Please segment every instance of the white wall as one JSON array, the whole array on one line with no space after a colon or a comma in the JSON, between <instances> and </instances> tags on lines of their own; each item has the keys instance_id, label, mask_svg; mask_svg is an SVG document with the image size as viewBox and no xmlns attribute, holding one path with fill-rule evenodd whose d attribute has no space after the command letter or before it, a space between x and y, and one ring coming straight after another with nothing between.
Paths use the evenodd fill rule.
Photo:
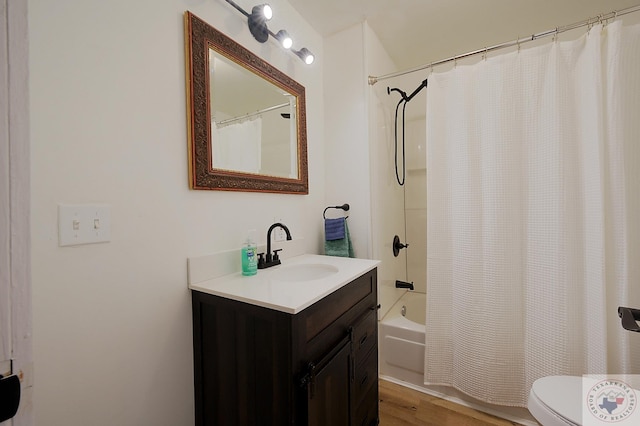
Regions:
<instances>
[{"instance_id":1,"label":"white wall","mask_svg":"<svg viewBox=\"0 0 640 426\"><path fill-rule=\"evenodd\" d=\"M407 169L405 192L405 217L407 232L407 243L411 244L407 251L407 279L414 283L415 292L427 293L425 261L427 257L427 223L426 160L426 121L425 117L410 119L405 122L406 136L405 141L406 145ZM424 90L412 100L417 103L426 102L426 91Z\"/></svg>"},{"instance_id":2,"label":"white wall","mask_svg":"<svg viewBox=\"0 0 640 426\"><path fill-rule=\"evenodd\" d=\"M397 300L406 290L395 289L395 280L407 280L406 270L407 250L401 250L398 257L393 256L393 236L398 235L403 242L407 242L404 211L405 206L404 189L396 182L394 146L394 128L393 115L400 96L387 94L387 85L383 84L367 86L366 95L369 113L369 141L371 164L370 174L372 206L372 247L373 257L382 261L378 270L380 318L384 316ZM363 27L365 38L366 66L365 75L379 75L394 71L396 67L367 23Z\"/></svg>"},{"instance_id":3,"label":"white wall","mask_svg":"<svg viewBox=\"0 0 640 426\"><path fill-rule=\"evenodd\" d=\"M325 63L328 64L324 71L325 127L327 205L340 205L347 202L350 206L348 224L356 257L370 258L372 253L370 239L371 213L369 171L369 151L367 121L367 107L365 101L366 82L362 77L365 73L363 59L363 35L361 25L357 25L325 39ZM336 217L336 211L327 211L327 217Z\"/></svg>"},{"instance_id":4,"label":"white wall","mask_svg":"<svg viewBox=\"0 0 640 426\"><path fill-rule=\"evenodd\" d=\"M383 316L404 291L395 289L395 279L406 280L406 254L403 250L398 258L393 256L392 243L394 235L399 235L405 241L404 208L404 191L396 182L393 160L393 123L390 119L390 112L395 106L381 85L374 89L365 81L367 75L394 71L395 67L367 23L350 27L325 39L325 63L341 65L326 67L324 76L327 160L326 164L327 200L328 204L350 203L349 228L353 233L356 256L377 259L382 261L378 269L378 284L380 309L379 316Z\"/></svg>"},{"instance_id":5,"label":"white wall","mask_svg":"<svg viewBox=\"0 0 640 426\"><path fill-rule=\"evenodd\" d=\"M317 62L310 68L290 53L282 52L272 40L262 45L253 40L241 15L222 0L117 0L107 1L65 0L56 1L30 0L29 7L31 114L33 303L34 319L35 405L37 425L185 425L193 423L193 385L191 308L186 273L186 258L239 247L248 228L259 229L260 244L266 241L266 230L276 217L288 225L295 238L304 238L309 252L320 252L322 245L322 213L325 203L325 176L322 39L297 15L285 0L271 2L275 12L270 28L286 28L317 56ZM306 196L189 190L186 131L185 65L183 14L188 9L306 86L310 194ZM112 230L110 243L60 248L57 241L57 203L97 203L111 204ZM246 0L237 2L249 11L255 3Z\"/></svg>"},{"instance_id":6,"label":"white wall","mask_svg":"<svg viewBox=\"0 0 640 426\"><path fill-rule=\"evenodd\" d=\"M397 99L388 96L383 85L372 87L366 81L366 75L377 75L395 70L394 65L367 23L350 27L325 39L325 63L341 65L326 67L324 76L327 161L326 165L327 199L328 204L350 203L349 228L355 234L353 240L357 257L365 257L383 260L378 269L380 316L383 316L404 291L395 289L395 279L406 280L406 250L397 257L392 256L392 243L394 235L399 235L405 242L404 205L404 190L396 182L393 164L393 123L391 116Z\"/></svg>"}]
</instances>

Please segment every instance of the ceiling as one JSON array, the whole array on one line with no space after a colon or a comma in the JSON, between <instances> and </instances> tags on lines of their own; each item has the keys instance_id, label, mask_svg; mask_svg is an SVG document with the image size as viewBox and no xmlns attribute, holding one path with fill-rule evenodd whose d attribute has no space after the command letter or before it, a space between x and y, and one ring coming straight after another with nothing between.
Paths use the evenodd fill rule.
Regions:
<instances>
[{"instance_id":1,"label":"ceiling","mask_svg":"<svg viewBox=\"0 0 640 426\"><path fill-rule=\"evenodd\" d=\"M366 20L399 70L405 70L453 56L581 21L605 13L638 5L640 0L321 0L288 0L292 5L317 32L326 37Z\"/></svg>"}]
</instances>

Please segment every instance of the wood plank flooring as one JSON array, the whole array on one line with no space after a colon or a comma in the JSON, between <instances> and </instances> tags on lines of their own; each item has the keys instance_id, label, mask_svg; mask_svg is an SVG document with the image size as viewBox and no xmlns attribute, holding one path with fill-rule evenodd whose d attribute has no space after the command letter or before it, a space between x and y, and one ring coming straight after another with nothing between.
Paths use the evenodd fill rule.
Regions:
<instances>
[{"instance_id":1,"label":"wood plank flooring","mask_svg":"<svg viewBox=\"0 0 640 426\"><path fill-rule=\"evenodd\" d=\"M380 426L411 426L415 425L428 426L496 426L515 425L515 423L439 398L383 380L379 380L379 404Z\"/></svg>"}]
</instances>

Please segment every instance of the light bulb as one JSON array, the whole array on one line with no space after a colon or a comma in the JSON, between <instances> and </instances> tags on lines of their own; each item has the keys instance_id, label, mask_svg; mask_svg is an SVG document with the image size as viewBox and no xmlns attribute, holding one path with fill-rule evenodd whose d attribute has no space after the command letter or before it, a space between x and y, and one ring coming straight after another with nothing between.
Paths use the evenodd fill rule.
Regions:
<instances>
[{"instance_id":1,"label":"light bulb","mask_svg":"<svg viewBox=\"0 0 640 426\"><path fill-rule=\"evenodd\" d=\"M312 64L314 61L314 56L307 48L303 48L298 51L293 51L296 55L308 65Z\"/></svg>"},{"instance_id":2,"label":"light bulb","mask_svg":"<svg viewBox=\"0 0 640 426\"><path fill-rule=\"evenodd\" d=\"M301 55L301 57L306 64L309 65L313 63L315 58L313 54L306 48L302 48L300 51Z\"/></svg>"},{"instance_id":3,"label":"light bulb","mask_svg":"<svg viewBox=\"0 0 640 426\"><path fill-rule=\"evenodd\" d=\"M305 58L305 62L308 66L309 65L313 63L315 59L314 55L309 52Z\"/></svg>"},{"instance_id":4,"label":"light bulb","mask_svg":"<svg viewBox=\"0 0 640 426\"><path fill-rule=\"evenodd\" d=\"M285 30L280 30L276 35L276 39L280 41L280 42L285 49L289 49L291 48L293 44L293 40Z\"/></svg>"},{"instance_id":5,"label":"light bulb","mask_svg":"<svg viewBox=\"0 0 640 426\"><path fill-rule=\"evenodd\" d=\"M273 14L272 8L271 8L269 4L265 4L263 5L262 6L262 11L264 16L266 20L270 20L272 18Z\"/></svg>"}]
</instances>

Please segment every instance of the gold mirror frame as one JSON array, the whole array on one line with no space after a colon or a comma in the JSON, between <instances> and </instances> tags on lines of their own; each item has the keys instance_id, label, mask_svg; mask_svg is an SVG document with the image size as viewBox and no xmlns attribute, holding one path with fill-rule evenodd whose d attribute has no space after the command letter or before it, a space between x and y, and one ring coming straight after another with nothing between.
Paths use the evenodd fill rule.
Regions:
<instances>
[{"instance_id":1,"label":"gold mirror frame","mask_svg":"<svg viewBox=\"0 0 640 426\"><path fill-rule=\"evenodd\" d=\"M291 78L188 11L185 14L185 27L187 94L187 107L190 189L308 194L308 176L305 89L306 88ZM298 175L297 179L239 172L213 168L211 137L211 114L209 94L209 49L212 49L260 77L297 97L297 143Z\"/></svg>"}]
</instances>

